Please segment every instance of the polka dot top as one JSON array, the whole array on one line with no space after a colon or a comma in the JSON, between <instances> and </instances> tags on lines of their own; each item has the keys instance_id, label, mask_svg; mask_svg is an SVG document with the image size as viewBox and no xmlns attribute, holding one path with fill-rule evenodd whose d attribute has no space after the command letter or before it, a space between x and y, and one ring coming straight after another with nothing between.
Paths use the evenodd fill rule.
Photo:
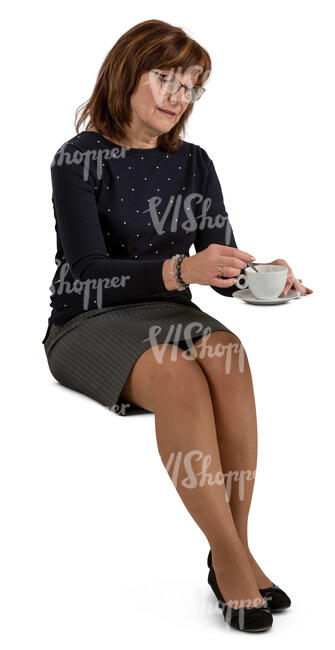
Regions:
<instances>
[{"instance_id":1,"label":"polka dot top","mask_svg":"<svg viewBox=\"0 0 335 650\"><path fill-rule=\"evenodd\" d=\"M64 143L57 151L51 163L52 196L57 244L55 261L57 268L50 288L52 309L44 342L52 322L60 324L88 309L155 300L167 300L191 303L192 294L189 288L182 291L166 289L162 275L163 262L177 253L188 255L193 243L197 253L212 243L237 246L228 218L219 181L212 161L203 148L184 140L177 151L167 152L158 147L141 149L120 146L92 131L84 131ZM230 296L236 289L234 285L227 288L210 287L220 294Z\"/></svg>"}]
</instances>

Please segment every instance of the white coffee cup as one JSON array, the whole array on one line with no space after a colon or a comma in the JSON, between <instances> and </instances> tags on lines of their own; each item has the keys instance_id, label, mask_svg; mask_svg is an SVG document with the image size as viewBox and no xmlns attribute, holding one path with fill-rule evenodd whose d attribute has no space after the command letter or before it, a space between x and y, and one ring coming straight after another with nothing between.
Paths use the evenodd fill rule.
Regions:
<instances>
[{"instance_id":1,"label":"white coffee cup","mask_svg":"<svg viewBox=\"0 0 335 650\"><path fill-rule=\"evenodd\" d=\"M242 274L238 277L235 286L239 289L249 288L252 293L256 298L263 299L273 299L279 296L284 288L286 283L288 272L287 266L266 264L257 264L257 269L261 272L257 272L251 267L245 267L244 272L246 275Z\"/></svg>"}]
</instances>

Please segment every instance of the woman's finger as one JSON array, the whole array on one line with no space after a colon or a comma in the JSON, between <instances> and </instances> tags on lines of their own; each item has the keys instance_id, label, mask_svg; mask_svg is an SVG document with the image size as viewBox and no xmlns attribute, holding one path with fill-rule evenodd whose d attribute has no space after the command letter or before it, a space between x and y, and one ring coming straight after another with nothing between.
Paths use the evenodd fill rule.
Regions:
<instances>
[{"instance_id":1,"label":"woman's finger","mask_svg":"<svg viewBox=\"0 0 335 650\"><path fill-rule=\"evenodd\" d=\"M214 277L209 283L210 286L215 286L220 288L224 288L232 286L236 283L237 278L236 277L232 277L222 278Z\"/></svg>"},{"instance_id":2,"label":"woman's finger","mask_svg":"<svg viewBox=\"0 0 335 650\"><path fill-rule=\"evenodd\" d=\"M294 281L294 285L295 289L299 291L300 293L305 294L307 293L307 291L305 287L301 284L301 280L295 278Z\"/></svg>"},{"instance_id":3,"label":"woman's finger","mask_svg":"<svg viewBox=\"0 0 335 650\"><path fill-rule=\"evenodd\" d=\"M244 267L242 269L238 266L218 265L217 266L217 271L220 267L222 277L232 277L232 276L237 278L241 273ZM215 274L218 275L218 274L219 273Z\"/></svg>"},{"instance_id":4,"label":"woman's finger","mask_svg":"<svg viewBox=\"0 0 335 650\"><path fill-rule=\"evenodd\" d=\"M290 289L292 285L292 282L290 281L288 281L285 286L283 290L281 295L286 295Z\"/></svg>"},{"instance_id":5,"label":"woman's finger","mask_svg":"<svg viewBox=\"0 0 335 650\"><path fill-rule=\"evenodd\" d=\"M254 256L247 252L234 247L224 245L216 244L211 244L214 248L215 252L221 257L237 258L238 260L242 260L242 262L255 261L256 258Z\"/></svg>"},{"instance_id":6,"label":"woman's finger","mask_svg":"<svg viewBox=\"0 0 335 650\"><path fill-rule=\"evenodd\" d=\"M281 295L286 295L292 286L293 284L294 277L292 273L290 272L289 271L286 281L286 283Z\"/></svg>"}]
</instances>

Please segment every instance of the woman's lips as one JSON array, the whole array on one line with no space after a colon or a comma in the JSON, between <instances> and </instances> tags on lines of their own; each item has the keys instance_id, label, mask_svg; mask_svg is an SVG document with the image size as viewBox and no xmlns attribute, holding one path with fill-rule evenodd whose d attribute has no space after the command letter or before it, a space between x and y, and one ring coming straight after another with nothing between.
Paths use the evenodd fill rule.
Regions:
<instances>
[{"instance_id":1,"label":"woman's lips","mask_svg":"<svg viewBox=\"0 0 335 650\"><path fill-rule=\"evenodd\" d=\"M171 117L174 117L176 114L170 111L165 110L158 107L158 110Z\"/></svg>"}]
</instances>

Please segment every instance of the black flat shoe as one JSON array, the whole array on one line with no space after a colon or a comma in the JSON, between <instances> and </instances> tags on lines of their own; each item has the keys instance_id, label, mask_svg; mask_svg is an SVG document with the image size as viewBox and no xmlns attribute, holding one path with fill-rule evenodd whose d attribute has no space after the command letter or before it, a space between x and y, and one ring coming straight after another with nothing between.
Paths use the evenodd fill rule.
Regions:
<instances>
[{"instance_id":1,"label":"black flat shoe","mask_svg":"<svg viewBox=\"0 0 335 650\"><path fill-rule=\"evenodd\" d=\"M208 576L208 584L210 585L218 600L218 605L222 608L225 621L232 627L240 631L253 632L258 632L267 630L272 627L273 619L272 615L268 607L263 605L256 607L242 607L237 609L229 606L224 599L217 583L213 567L211 567Z\"/></svg>"},{"instance_id":2,"label":"black flat shoe","mask_svg":"<svg viewBox=\"0 0 335 650\"><path fill-rule=\"evenodd\" d=\"M271 612L276 612L281 611L290 607L291 601L287 594L283 591L280 587L273 583L271 587L263 588L258 590L266 601L268 607ZM214 571L212 564L212 555L210 550L208 555L207 562L208 567Z\"/></svg>"}]
</instances>

